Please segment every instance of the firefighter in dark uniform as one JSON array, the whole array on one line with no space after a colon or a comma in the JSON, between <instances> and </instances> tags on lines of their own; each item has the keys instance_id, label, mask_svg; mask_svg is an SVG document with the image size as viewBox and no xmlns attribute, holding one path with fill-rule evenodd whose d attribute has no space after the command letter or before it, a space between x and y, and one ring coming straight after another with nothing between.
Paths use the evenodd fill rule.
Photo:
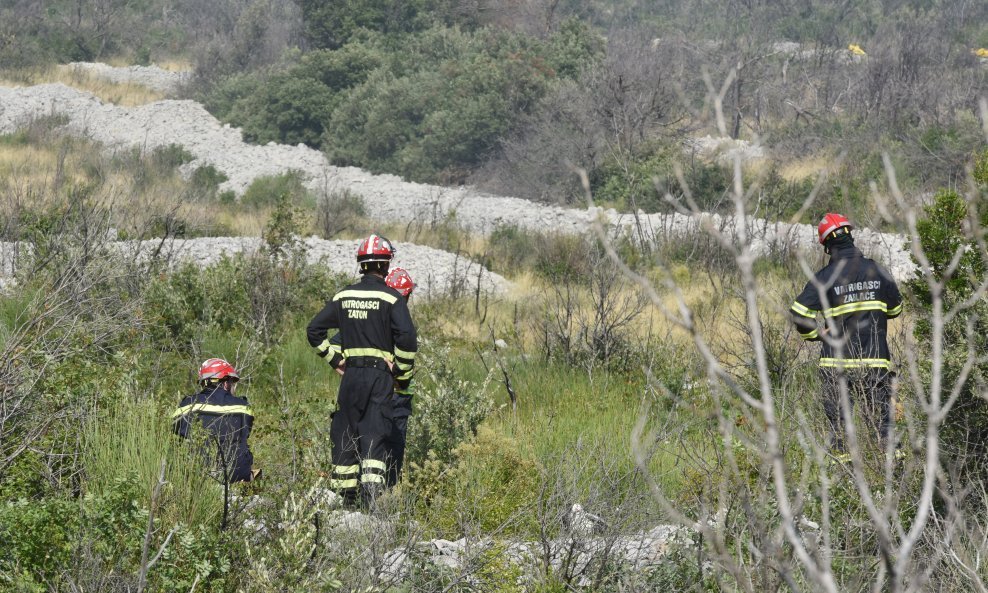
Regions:
<instances>
[{"instance_id":1,"label":"firefighter in dark uniform","mask_svg":"<svg viewBox=\"0 0 988 593\"><path fill-rule=\"evenodd\" d=\"M831 429L831 448L837 458L843 461L849 460L844 439L846 418L842 412L841 399L842 385L851 399L849 403L859 400L864 407L864 416L880 442L886 445L892 422L890 356L887 340L887 320L899 316L902 310L902 299L896 283L885 270L855 247L850 220L839 214L828 213L818 226L818 239L831 258L829 264L820 270L797 297L791 307L792 317L802 338L809 341L822 341L822 349L819 364L823 388L824 410ZM824 325L818 326L817 317L822 316Z\"/></svg>"},{"instance_id":2,"label":"firefighter in dark uniform","mask_svg":"<svg viewBox=\"0 0 988 593\"><path fill-rule=\"evenodd\" d=\"M252 470L253 456L247 443L253 424L253 414L246 398L234 396L239 375L233 366L225 360L213 357L202 363L198 373L198 380L202 387L201 393L183 398L172 416L174 431L184 438L195 438L194 431L197 424L202 427L203 451L210 464L217 470L219 480L226 483L247 482L254 478Z\"/></svg>"},{"instance_id":3,"label":"firefighter in dark uniform","mask_svg":"<svg viewBox=\"0 0 988 593\"><path fill-rule=\"evenodd\" d=\"M389 453L390 458L386 482L388 487L394 486L400 478L406 449L408 420L412 413L412 396L411 384L414 359L407 359L401 356L395 356L395 364L397 368L394 394L392 398L393 407L392 411L393 429L389 444L390 448ZM390 271L385 279L386 285L398 291L407 302L416 286L409 273L402 268L396 267ZM338 332L330 338L330 365L342 376L345 371L345 363L342 354L342 335Z\"/></svg>"},{"instance_id":4,"label":"firefighter in dark uniform","mask_svg":"<svg viewBox=\"0 0 988 593\"><path fill-rule=\"evenodd\" d=\"M342 345L340 351L345 369L339 391L337 412L332 417L331 429L333 468L331 485L349 505L355 503L359 491L365 504L369 504L386 488L391 436L394 429L392 400L396 379L410 378L417 348L416 332L405 299L395 290L386 285L385 278L395 251L388 239L373 234L359 244L357 254L362 280L339 291L312 320L307 327L307 338L318 354L331 362L332 349L327 330L338 327Z\"/></svg>"}]
</instances>

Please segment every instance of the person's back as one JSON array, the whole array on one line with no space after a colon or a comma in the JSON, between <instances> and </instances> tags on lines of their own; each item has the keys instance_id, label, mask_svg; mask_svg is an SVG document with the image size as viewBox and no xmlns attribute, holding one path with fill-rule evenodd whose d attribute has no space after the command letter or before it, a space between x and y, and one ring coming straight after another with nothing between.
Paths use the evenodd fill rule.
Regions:
<instances>
[{"instance_id":1,"label":"person's back","mask_svg":"<svg viewBox=\"0 0 988 593\"><path fill-rule=\"evenodd\" d=\"M887 320L901 313L901 298L895 282L885 271L872 260L865 257L852 243L832 249L830 263L819 271L795 300L794 310L807 318L819 313L824 316L827 340L822 340L820 367L859 368L889 368L890 356L887 341Z\"/></svg>"},{"instance_id":2,"label":"person's back","mask_svg":"<svg viewBox=\"0 0 988 593\"><path fill-rule=\"evenodd\" d=\"M394 249L390 242L378 235L372 235L359 246L357 259L363 275L360 281L339 291L310 322L307 328L307 340L330 363L336 350L340 351L345 369L339 390L337 412L333 415L330 433L333 443L333 475L331 486L349 502L355 501L358 490L362 491L366 503L372 501L385 486L390 454L390 441L393 428L393 395L396 376L410 376L417 348L416 333L405 301L397 291L386 285L385 278ZM328 336L328 329L338 328L341 346L333 347Z\"/></svg>"},{"instance_id":3,"label":"person's back","mask_svg":"<svg viewBox=\"0 0 988 593\"><path fill-rule=\"evenodd\" d=\"M888 273L856 248L851 234L852 226L847 218L835 213L828 213L818 227L818 240L832 259L808 282L791 306L792 318L803 340L823 342L819 364L823 393L823 406L831 431L831 446L841 460L847 457L844 440L845 426L849 419L842 400L847 399L847 410L856 398L865 403L866 418L881 441L887 441L892 423L890 404L892 389L890 371L891 362L887 338L887 320L901 314L902 300L897 285ZM823 327L818 327L817 316L823 316Z\"/></svg>"},{"instance_id":4,"label":"person's back","mask_svg":"<svg viewBox=\"0 0 988 593\"><path fill-rule=\"evenodd\" d=\"M211 467L217 471L219 480L231 483L251 480L253 457L248 444L248 440L253 424L253 414L246 399L233 394L238 376L232 366L222 359L208 359L200 369L200 382L203 387L199 393L183 398L172 416L175 432L184 438L202 439L202 451Z\"/></svg>"}]
</instances>

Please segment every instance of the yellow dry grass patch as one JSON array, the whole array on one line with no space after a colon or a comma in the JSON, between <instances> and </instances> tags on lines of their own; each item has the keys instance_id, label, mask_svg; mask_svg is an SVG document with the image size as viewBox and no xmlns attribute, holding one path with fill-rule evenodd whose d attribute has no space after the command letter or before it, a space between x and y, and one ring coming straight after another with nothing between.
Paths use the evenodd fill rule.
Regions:
<instances>
[{"instance_id":1,"label":"yellow dry grass patch","mask_svg":"<svg viewBox=\"0 0 988 593\"><path fill-rule=\"evenodd\" d=\"M92 94L104 102L127 107L143 105L164 99L165 93L134 84L120 84L109 82L94 75L68 66L57 66L43 70L28 72L20 72L13 76L0 77L0 86L16 86L60 83Z\"/></svg>"},{"instance_id":2,"label":"yellow dry grass patch","mask_svg":"<svg viewBox=\"0 0 988 593\"><path fill-rule=\"evenodd\" d=\"M225 234L233 236L260 237L270 218L272 208L252 209L242 209L236 204L219 209L213 209L215 216L215 222L219 228L229 232Z\"/></svg>"},{"instance_id":3,"label":"yellow dry grass patch","mask_svg":"<svg viewBox=\"0 0 988 593\"><path fill-rule=\"evenodd\" d=\"M67 155L62 161L62 167L59 168L59 150L57 146L15 145L0 145L0 185L10 190L17 190L18 195L27 195L29 189L47 186L58 176L60 182L79 183L87 179L80 167L74 165L71 157Z\"/></svg>"},{"instance_id":4,"label":"yellow dry grass patch","mask_svg":"<svg viewBox=\"0 0 988 593\"><path fill-rule=\"evenodd\" d=\"M784 178L791 181L799 181L808 178L816 178L823 171L832 167L831 159L824 156L814 156L786 163L779 167L779 174Z\"/></svg>"}]
</instances>

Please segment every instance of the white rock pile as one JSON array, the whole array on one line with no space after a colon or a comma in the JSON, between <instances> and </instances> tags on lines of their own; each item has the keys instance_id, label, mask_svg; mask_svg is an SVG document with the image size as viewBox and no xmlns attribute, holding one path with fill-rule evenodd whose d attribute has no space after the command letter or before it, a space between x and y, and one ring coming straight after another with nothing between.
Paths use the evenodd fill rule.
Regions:
<instances>
[{"instance_id":1,"label":"white rock pile","mask_svg":"<svg viewBox=\"0 0 988 593\"><path fill-rule=\"evenodd\" d=\"M169 71L155 65L143 66L114 67L103 63L83 62L71 62L66 67L74 72L88 75L117 84L135 84L166 93L174 93L180 90L182 86L191 80L193 74L188 71Z\"/></svg>"},{"instance_id":2,"label":"white rock pile","mask_svg":"<svg viewBox=\"0 0 988 593\"><path fill-rule=\"evenodd\" d=\"M510 288L510 282L465 257L429 247L398 242L394 265L407 269L416 283L416 297L431 298L480 294L485 297L503 294ZM171 264L190 260L204 267L218 262L224 255L231 256L238 253L255 253L262 245L261 239L248 237L212 237L195 239L151 240L141 242L119 241L110 244L122 253L145 258L153 256ZM356 241L328 241L313 236L299 242L309 263L323 265L333 273L357 275L355 259ZM30 263L30 246L23 243L0 243L0 288L12 285L12 278L17 271Z\"/></svg>"},{"instance_id":3,"label":"white rock pile","mask_svg":"<svg viewBox=\"0 0 988 593\"><path fill-rule=\"evenodd\" d=\"M310 189L323 194L345 189L362 197L367 211L377 221L426 224L451 218L464 227L483 234L502 224L542 231L585 234L595 221L634 228L642 239L660 241L696 231L701 221L696 217L678 214L622 215L613 210L565 208L545 205L517 198L484 194L470 187L453 188L406 182L394 175L374 175L356 168L331 166L321 152L302 145L292 146L270 143L261 147L244 143L240 130L220 123L200 105L192 101L165 100L130 109L102 103L89 94L57 83L23 88L0 88L0 133L10 133L34 119L58 113L66 117L65 131L93 139L111 150L136 147L147 150L178 143L195 157L186 167L186 173L209 164L229 177L222 187L241 194L255 178L297 170L303 174ZM815 249L815 227L805 224L774 223L760 219L750 219L748 226L755 254L777 253L779 247ZM914 275L915 267L905 249L906 238L891 234L862 231L858 233L863 251L885 262L894 276L901 279ZM702 140L703 150L742 151L746 158L757 158L762 148L748 145L727 146L717 139ZM731 218L714 215L707 219L720 228L732 229L739 225Z\"/></svg>"}]
</instances>

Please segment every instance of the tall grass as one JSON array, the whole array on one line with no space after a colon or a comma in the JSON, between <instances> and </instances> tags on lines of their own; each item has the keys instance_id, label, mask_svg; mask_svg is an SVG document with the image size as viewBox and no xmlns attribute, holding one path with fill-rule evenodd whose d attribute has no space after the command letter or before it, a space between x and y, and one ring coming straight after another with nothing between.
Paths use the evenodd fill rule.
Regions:
<instances>
[{"instance_id":1,"label":"tall grass","mask_svg":"<svg viewBox=\"0 0 988 593\"><path fill-rule=\"evenodd\" d=\"M105 414L94 416L85 426L83 440L83 457L86 476L85 487L88 492L100 494L118 479L132 477L144 486L149 498L158 478L162 462L166 464L165 481L162 499L159 503L160 517L167 523L180 523L192 526L218 524L223 510L223 490L221 485L209 477L194 449L172 432L170 409L163 411L143 394L132 391L119 397Z\"/></svg>"}]
</instances>

